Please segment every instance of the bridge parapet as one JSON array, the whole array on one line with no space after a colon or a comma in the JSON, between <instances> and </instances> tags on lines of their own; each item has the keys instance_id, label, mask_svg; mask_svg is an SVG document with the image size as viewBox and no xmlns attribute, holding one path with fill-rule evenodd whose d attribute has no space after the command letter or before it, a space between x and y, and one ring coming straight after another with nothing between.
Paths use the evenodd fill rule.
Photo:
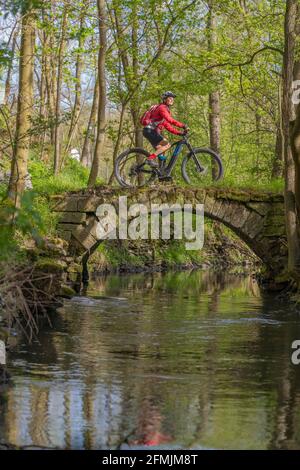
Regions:
<instances>
[{"instance_id":1,"label":"bridge parapet","mask_svg":"<svg viewBox=\"0 0 300 470\"><path fill-rule=\"evenodd\" d=\"M52 200L53 204L53 210L59 214L58 230L62 238L68 241L70 253L91 253L99 243L96 231L98 220L96 214L97 207L104 203L112 203L118 212L119 196L127 196L128 205L135 203L142 203L150 210L152 203L161 204L204 204L204 212L207 217L222 223L228 227L242 239L267 266L270 270L278 272L285 266L287 253L283 195L276 193L260 192L219 188L189 188L173 186L164 186L160 187L152 187L135 190L116 189L109 187L99 187L94 189L70 193L63 196L54 196Z\"/></svg>"}]
</instances>

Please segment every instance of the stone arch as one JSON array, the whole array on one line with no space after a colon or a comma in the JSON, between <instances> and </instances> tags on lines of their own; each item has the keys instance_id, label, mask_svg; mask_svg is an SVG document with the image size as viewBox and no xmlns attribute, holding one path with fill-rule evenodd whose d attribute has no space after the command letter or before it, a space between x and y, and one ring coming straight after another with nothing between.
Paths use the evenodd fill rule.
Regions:
<instances>
[{"instance_id":1,"label":"stone arch","mask_svg":"<svg viewBox=\"0 0 300 470\"><path fill-rule=\"evenodd\" d=\"M119 197L126 196L128 204L139 203L145 204L150 212L151 203L186 204L204 204L204 212L207 217L223 224L233 231L263 262L272 272L279 272L285 265L287 253L283 198L282 194L212 188L188 188L172 186L152 187L136 190L113 189L108 187L100 187L96 189L72 193L64 197L54 197L53 210L61 214L58 228L63 237L69 242L69 254L77 253L86 260L99 244L96 234L97 219L96 214L97 207L103 203L111 203L118 209Z\"/></svg>"}]
</instances>

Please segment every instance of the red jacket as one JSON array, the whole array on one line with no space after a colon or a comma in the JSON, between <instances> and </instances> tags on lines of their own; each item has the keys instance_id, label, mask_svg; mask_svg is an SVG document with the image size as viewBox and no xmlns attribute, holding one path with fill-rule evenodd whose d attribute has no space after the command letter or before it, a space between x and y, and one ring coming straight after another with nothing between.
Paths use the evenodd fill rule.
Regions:
<instances>
[{"instance_id":1,"label":"red jacket","mask_svg":"<svg viewBox=\"0 0 300 470\"><path fill-rule=\"evenodd\" d=\"M159 133L164 128L171 133L177 135L181 135L181 131L180 131L172 126L173 125L180 128L184 128L184 124L172 118L170 111L170 108L166 105L162 103L151 113L151 121L158 122L160 122L159 123L156 128L156 129Z\"/></svg>"}]
</instances>

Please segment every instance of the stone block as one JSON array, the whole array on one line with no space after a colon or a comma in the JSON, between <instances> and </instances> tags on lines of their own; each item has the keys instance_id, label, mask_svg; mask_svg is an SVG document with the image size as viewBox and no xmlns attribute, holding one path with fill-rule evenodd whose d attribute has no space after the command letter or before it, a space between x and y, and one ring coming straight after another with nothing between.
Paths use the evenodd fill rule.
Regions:
<instances>
[{"instance_id":1,"label":"stone block","mask_svg":"<svg viewBox=\"0 0 300 470\"><path fill-rule=\"evenodd\" d=\"M220 199L218 199L217 201L216 199L213 210L213 215L218 219L222 219L222 211L224 211L224 204L225 204L224 200Z\"/></svg>"},{"instance_id":2,"label":"stone block","mask_svg":"<svg viewBox=\"0 0 300 470\"><path fill-rule=\"evenodd\" d=\"M187 204L196 204L196 191L191 189L186 189L184 193L184 203Z\"/></svg>"},{"instance_id":3,"label":"stone block","mask_svg":"<svg viewBox=\"0 0 300 470\"><path fill-rule=\"evenodd\" d=\"M75 230L79 227L83 227L82 226L81 224L76 224L62 223L58 223L57 227L58 231L71 231Z\"/></svg>"},{"instance_id":4,"label":"stone block","mask_svg":"<svg viewBox=\"0 0 300 470\"><path fill-rule=\"evenodd\" d=\"M77 208L78 196L67 196L67 197L60 201L56 203L53 207L53 211L56 212L72 212L77 211Z\"/></svg>"},{"instance_id":5,"label":"stone block","mask_svg":"<svg viewBox=\"0 0 300 470\"><path fill-rule=\"evenodd\" d=\"M224 200L222 205L222 209L220 213L220 216L224 222L224 223L229 224L231 223L233 217L233 213L237 210L237 206L236 203Z\"/></svg>"},{"instance_id":6,"label":"stone block","mask_svg":"<svg viewBox=\"0 0 300 470\"><path fill-rule=\"evenodd\" d=\"M263 228L264 221L263 217L259 216L256 212L252 212L245 223L242 227L242 231L251 239L255 238L262 230Z\"/></svg>"},{"instance_id":7,"label":"stone block","mask_svg":"<svg viewBox=\"0 0 300 470\"><path fill-rule=\"evenodd\" d=\"M263 233L265 237L277 237L286 236L286 230L285 226L281 225L268 225L264 227Z\"/></svg>"},{"instance_id":8,"label":"stone block","mask_svg":"<svg viewBox=\"0 0 300 470\"><path fill-rule=\"evenodd\" d=\"M204 204L206 195L206 191L204 190L197 190L195 196L196 200L197 198L197 203Z\"/></svg>"},{"instance_id":9,"label":"stone block","mask_svg":"<svg viewBox=\"0 0 300 470\"><path fill-rule=\"evenodd\" d=\"M272 226L276 227L280 226L285 227L285 218L283 215L271 214L264 218L264 225L267 226Z\"/></svg>"},{"instance_id":10,"label":"stone block","mask_svg":"<svg viewBox=\"0 0 300 470\"><path fill-rule=\"evenodd\" d=\"M212 197L208 195L207 194L204 203L204 211L208 216L214 212L214 207L216 200Z\"/></svg>"},{"instance_id":11,"label":"stone block","mask_svg":"<svg viewBox=\"0 0 300 470\"><path fill-rule=\"evenodd\" d=\"M183 192L182 188L176 188L176 202L182 205L183 206L185 202L184 192Z\"/></svg>"},{"instance_id":12,"label":"stone block","mask_svg":"<svg viewBox=\"0 0 300 470\"><path fill-rule=\"evenodd\" d=\"M249 208L252 209L262 216L264 216L272 209L272 205L268 203L259 202L253 203L255 202L250 202L245 205Z\"/></svg>"},{"instance_id":13,"label":"stone block","mask_svg":"<svg viewBox=\"0 0 300 470\"><path fill-rule=\"evenodd\" d=\"M71 236L72 232L67 230L58 229L58 232L61 237L62 238L68 242L71 240Z\"/></svg>"},{"instance_id":14,"label":"stone block","mask_svg":"<svg viewBox=\"0 0 300 470\"><path fill-rule=\"evenodd\" d=\"M85 251L89 250L94 246L97 241L93 236L84 229L84 230L77 231L77 230L72 233L72 237L76 238L75 239Z\"/></svg>"},{"instance_id":15,"label":"stone block","mask_svg":"<svg viewBox=\"0 0 300 470\"><path fill-rule=\"evenodd\" d=\"M285 212L284 205L284 201L280 202L276 202L272 203L272 211L271 211L273 214L280 215L284 216Z\"/></svg>"},{"instance_id":16,"label":"stone block","mask_svg":"<svg viewBox=\"0 0 300 470\"><path fill-rule=\"evenodd\" d=\"M232 212L232 216L231 221L229 221L230 225L235 228L239 229L243 227L247 221L251 214L251 212L245 205L241 204L235 203L235 207L233 211Z\"/></svg>"},{"instance_id":17,"label":"stone block","mask_svg":"<svg viewBox=\"0 0 300 470\"><path fill-rule=\"evenodd\" d=\"M80 212L91 212L95 213L99 205L104 203L108 203L111 201L105 201L103 197L101 197L93 195L89 195L89 196L80 197L78 200L77 207L77 211Z\"/></svg>"},{"instance_id":18,"label":"stone block","mask_svg":"<svg viewBox=\"0 0 300 470\"><path fill-rule=\"evenodd\" d=\"M94 218L90 220L90 221L86 227L79 226L72 232L72 236L79 242L84 249L88 250L92 248L95 244L97 241L97 235L96 228L97 230L98 221Z\"/></svg>"},{"instance_id":19,"label":"stone block","mask_svg":"<svg viewBox=\"0 0 300 470\"><path fill-rule=\"evenodd\" d=\"M58 214L60 215L59 223L76 224L81 224L85 222L86 220L86 214L82 212L62 212Z\"/></svg>"},{"instance_id":20,"label":"stone block","mask_svg":"<svg viewBox=\"0 0 300 470\"><path fill-rule=\"evenodd\" d=\"M168 190L167 195L167 201L170 205L171 204L177 203L176 198L176 191L174 187L172 187Z\"/></svg>"}]
</instances>

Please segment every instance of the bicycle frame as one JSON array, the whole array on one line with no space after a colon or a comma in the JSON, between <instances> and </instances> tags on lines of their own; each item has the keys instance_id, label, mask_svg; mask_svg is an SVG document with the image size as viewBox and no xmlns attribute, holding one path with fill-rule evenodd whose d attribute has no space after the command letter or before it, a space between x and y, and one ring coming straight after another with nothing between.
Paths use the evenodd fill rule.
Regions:
<instances>
[{"instance_id":1,"label":"bicycle frame","mask_svg":"<svg viewBox=\"0 0 300 470\"><path fill-rule=\"evenodd\" d=\"M176 164L180 154L184 146L186 146L192 155L196 165L199 171L203 171L203 167L200 164L194 152L193 148L189 142L186 135L179 141L175 142L170 146L172 147L170 148L175 147L167 166L163 166L161 169L163 170L163 176L167 176L167 177L171 176L173 170Z\"/></svg>"},{"instance_id":2,"label":"bicycle frame","mask_svg":"<svg viewBox=\"0 0 300 470\"><path fill-rule=\"evenodd\" d=\"M200 172L203 171L203 168L199 162L194 152L193 148L189 142L187 136L183 136L181 140L173 143L170 148L175 147L170 159L166 166L162 165L157 169L144 169L145 162L137 167L137 169L144 173L151 173L155 172L159 176L167 177L171 176L173 170L176 164L183 147L186 146L192 155L195 162L196 166Z\"/></svg>"}]
</instances>

